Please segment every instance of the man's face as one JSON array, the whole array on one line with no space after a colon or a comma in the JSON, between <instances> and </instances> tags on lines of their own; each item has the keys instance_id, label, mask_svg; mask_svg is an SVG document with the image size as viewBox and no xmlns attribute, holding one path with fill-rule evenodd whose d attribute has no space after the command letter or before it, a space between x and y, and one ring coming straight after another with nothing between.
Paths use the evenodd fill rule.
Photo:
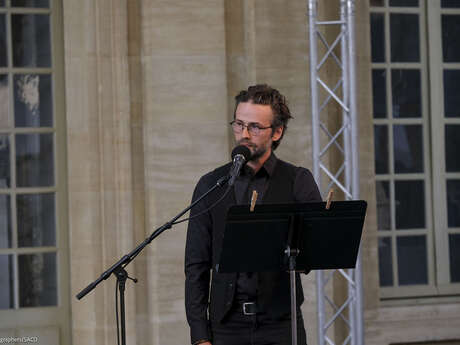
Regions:
<instances>
[{"instance_id":1,"label":"man's face","mask_svg":"<svg viewBox=\"0 0 460 345\"><path fill-rule=\"evenodd\" d=\"M250 150L252 154L251 160L257 160L262 157L266 158L270 155L272 142L280 139L283 129L282 127L274 129L270 128L260 130L258 135L251 134L245 126L241 133L234 133L237 144L247 146ZM270 127L274 119L274 116L270 105L265 105L255 104L248 102L242 102L237 107L235 114L235 121L239 121L247 125L251 123L256 124L261 128Z\"/></svg>"}]
</instances>

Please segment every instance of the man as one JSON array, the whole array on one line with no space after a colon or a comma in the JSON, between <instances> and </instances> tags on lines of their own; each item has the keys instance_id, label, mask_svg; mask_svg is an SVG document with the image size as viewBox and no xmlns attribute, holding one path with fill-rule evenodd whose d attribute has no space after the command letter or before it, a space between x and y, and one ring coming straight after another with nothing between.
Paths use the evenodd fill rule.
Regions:
<instances>
[{"instance_id":1,"label":"man","mask_svg":"<svg viewBox=\"0 0 460 345\"><path fill-rule=\"evenodd\" d=\"M251 158L230 190L221 189L208 196L193 209L188 227L185 257L185 299L187 318L191 331L191 344L220 345L278 345L291 344L290 297L288 272L232 273L224 273L216 272L216 266L219 262L227 209L233 204L248 204L254 190L258 193L257 203L279 203L321 201L321 196L310 172L306 168L297 167L278 159L273 153L279 144L287 128L287 124L291 116L284 96L275 89L265 85L256 85L243 90L235 97L236 103L234 118L231 124L237 145L245 145L251 150ZM203 176L198 183L193 194L193 201L214 185L220 177L227 175L231 164L227 164ZM298 344L306 345L306 337L301 313L298 309ZM297 281L297 295L298 307L303 301L303 293L299 275Z\"/></svg>"}]
</instances>

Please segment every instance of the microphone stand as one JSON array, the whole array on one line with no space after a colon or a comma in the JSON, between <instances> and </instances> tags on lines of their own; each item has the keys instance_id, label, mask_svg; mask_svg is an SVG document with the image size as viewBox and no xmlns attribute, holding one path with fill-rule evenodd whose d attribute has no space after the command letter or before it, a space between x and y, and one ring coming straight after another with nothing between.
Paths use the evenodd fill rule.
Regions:
<instances>
[{"instance_id":1,"label":"microphone stand","mask_svg":"<svg viewBox=\"0 0 460 345\"><path fill-rule=\"evenodd\" d=\"M212 187L172 219L158 228L148 237L128 254L123 256L120 260L113 265L85 288L79 292L75 297L79 300L82 298L94 289L101 281L109 278L112 273L117 277L117 282L120 293L120 308L122 345L126 345L125 313L125 300L124 296L125 284L127 278L131 279L124 268L149 244L164 231L171 228L176 220L177 220L203 199L209 194L219 187L222 187L230 178L229 174L219 179L213 187ZM132 279L136 282L137 280Z\"/></svg>"}]
</instances>

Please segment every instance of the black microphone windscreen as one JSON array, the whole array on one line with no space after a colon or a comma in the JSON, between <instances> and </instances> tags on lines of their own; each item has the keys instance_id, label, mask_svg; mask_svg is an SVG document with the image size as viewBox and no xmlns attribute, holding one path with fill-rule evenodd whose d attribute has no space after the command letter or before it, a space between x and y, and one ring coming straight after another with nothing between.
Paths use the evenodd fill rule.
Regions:
<instances>
[{"instance_id":1,"label":"black microphone windscreen","mask_svg":"<svg viewBox=\"0 0 460 345\"><path fill-rule=\"evenodd\" d=\"M233 149L231 154L232 160L233 160L235 156L239 154L244 156L246 162L247 161L249 160L251 156L251 152L249 148L243 145L238 145L240 146L237 146Z\"/></svg>"}]
</instances>

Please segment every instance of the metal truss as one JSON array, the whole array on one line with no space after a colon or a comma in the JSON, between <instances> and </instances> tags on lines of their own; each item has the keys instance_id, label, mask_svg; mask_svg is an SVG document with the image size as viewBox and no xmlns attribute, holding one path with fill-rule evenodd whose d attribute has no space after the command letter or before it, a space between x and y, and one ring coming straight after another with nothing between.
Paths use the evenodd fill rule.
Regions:
<instances>
[{"instance_id":1,"label":"metal truss","mask_svg":"<svg viewBox=\"0 0 460 345\"><path fill-rule=\"evenodd\" d=\"M359 175L356 88L354 26L354 0L340 0L340 8L337 8L337 19L328 21L318 21L318 0L308 0L309 22L312 123L313 174L324 197L331 187L340 190L347 200L359 199ZM337 340L343 344L364 345L362 294L361 258L359 254L356 270L346 270L317 271L318 345L334 345ZM340 279L347 288L347 294L338 302L332 296L328 296L333 290L332 286L334 279ZM341 112L341 124L332 126L328 118L328 110L332 109L336 114L338 107ZM338 82L331 82L331 70L338 70ZM319 60L318 51L324 54ZM337 32L335 39L329 38ZM333 147L334 157L330 156ZM330 164L333 157L335 164ZM328 1L328 5L335 3ZM327 29L329 34L324 34ZM334 327L339 325L343 328Z\"/></svg>"}]
</instances>

